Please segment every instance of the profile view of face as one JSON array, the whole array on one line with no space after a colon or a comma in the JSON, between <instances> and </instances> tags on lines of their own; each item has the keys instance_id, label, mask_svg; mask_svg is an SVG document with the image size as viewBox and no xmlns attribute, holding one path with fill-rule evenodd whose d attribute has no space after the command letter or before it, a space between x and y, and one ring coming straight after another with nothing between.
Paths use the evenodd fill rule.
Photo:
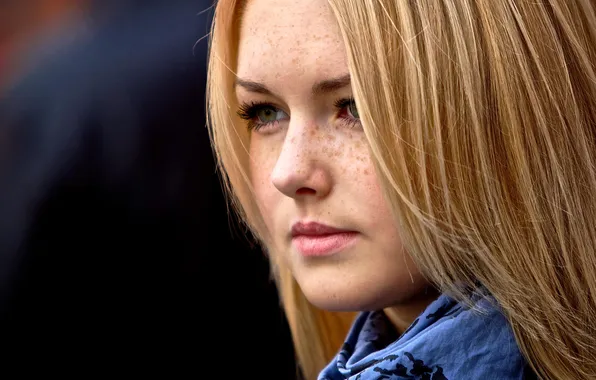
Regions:
<instances>
[{"instance_id":1,"label":"profile view of face","mask_svg":"<svg viewBox=\"0 0 596 380\"><path fill-rule=\"evenodd\" d=\"M240 114L250 131L250 172L257 202L271 237L268 243L271 255L279 255L286 262L307 298L318 307L330 310L369 310L383 308L406 301L424 288L426 283L402 247L398 227L382 194L352 92L346 52L336 20L326 0L253 0L248 2L241 19L236 91Z\"/></svg>"}]
</instances>

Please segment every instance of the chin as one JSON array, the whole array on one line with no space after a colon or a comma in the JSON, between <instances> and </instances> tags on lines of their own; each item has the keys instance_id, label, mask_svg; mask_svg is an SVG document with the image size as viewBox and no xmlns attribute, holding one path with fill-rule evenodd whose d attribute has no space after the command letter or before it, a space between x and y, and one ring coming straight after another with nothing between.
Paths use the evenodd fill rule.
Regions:
<instances>
[{"instance_id":1,"label":"chin","mask_svg":"<svg viewBox=\"0 0 596 380\"><path fill-rule=\"evenodd\" d=\"M318 281L318 285L309 286L309 284L300 285L305 296L309 302L318 308L329 311L336 312L354 312L380 310L389 305L395 303L395 298L386 297L386 290L370 288L364 284L325 284Z\"/></svg>"},{"instance_id":2,"label":"chin","mask_svg":"<svg viewBox=\"0 0 596 380\"><path fill-rule=\"evenodd\" d=\"M296 278L304 295L309 302L320 309L338 312L349 312L374 311L409 302L414 297L424 292L429 284L421 277L415 276L414 282L407 272L401 273L397 271L373 271L377 276L370 276L370 271L351 273L339 273L324 270L317 273L299 273L305 276L297 276Z\"/></svg>"},{"instance_id":3,"label":"chin","mask_svg":"<svg viewBox=\"0 0 596 380\"><path fill-rule=\"evenodd\" d=\"M338 297L335 298L313 297L305 294L305 295L309 302L318 308L323 310L335 312L357 312L369 310L373 310L365 306L365 304L356 300L348 298Z\"/></svg>"}]
</instances>

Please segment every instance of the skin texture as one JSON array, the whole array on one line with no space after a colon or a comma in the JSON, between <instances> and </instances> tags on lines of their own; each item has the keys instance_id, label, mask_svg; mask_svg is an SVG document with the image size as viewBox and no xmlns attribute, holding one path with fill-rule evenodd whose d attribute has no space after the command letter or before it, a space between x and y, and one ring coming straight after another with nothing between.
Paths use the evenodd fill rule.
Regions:
<instances>
[{"instance_id":1,"label":"skin texture","mask_svg":"<svg viewBox=\"0 0 596 380\"><path fill-rule=\"evenodd\" d=\"M355 105L349 102L353 94L349 82L332 81L350 78L345 48L334 16L324 0L255 0L248 3L241 23L236 93L242 111L257 103L267 103L245 117L250 127L257 123L260 127L251 131L250 156L250 170L257 203L271 237L268 247L272 255L279 255L287 263L306 297L318 307L330 310L353 311L387 308L387 313L398 329L403 330L427 305L433 296L426 293L427 283L402 247L397 224L383 196ZM337 253L321 257L304 257L293 243L290 232L295 222L315 222L356 232L354 243ZM336 101L348 98L348 105L338 107Z\"/></svg>"}]
</instances>

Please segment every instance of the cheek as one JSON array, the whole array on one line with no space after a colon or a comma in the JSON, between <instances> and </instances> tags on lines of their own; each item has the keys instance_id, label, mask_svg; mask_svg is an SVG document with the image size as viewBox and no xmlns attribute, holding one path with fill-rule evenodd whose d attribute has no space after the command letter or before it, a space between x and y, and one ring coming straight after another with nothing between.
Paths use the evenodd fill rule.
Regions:
<instances>
[{"instance_id":1,"label":"cheek","mask_svg":"<svg viewBox=\"0 0 596 380\"><path fill-rule=\"evenodd\" d=\"M342 167L341 174L351 176L360 183L370 182L374 180L374 172L371 157L366 139L361 132L348 132L339 141L335 142L335 136L327 136L327 140L336 143L328 150L329 158L338 161Z\"/></svg>"},{"instance_id":2,"label":"cheek","mask_svg":"<svg viewBox=\"0 0 596 380\"><path fill-rule=\"evenodd\" d=\"M370 213L370 223L375 226L375 229L383 232L383 236L392 241L397 238L398 232L397 223L391 210L391 208L384 195L375 169L371 161L363 169L367 174L362 175L364 179L362 184L363 188L362 191L367 193L367 198L368 208L375 211Z\"/></svg>"},{"instance_id":3,"label":"cheek","mask_svg":"<svg viewBox=\"0 0 596 380\"><path fill-rule=\"evenodd\" d=\"M341 168L341 175L348 183L351 188L352 195L360 198L364 197L370 202L375 202L382 204L379 198L381 191L379 182L374 167L365 137L361 136L350 138L348 142L339 146L339 153L334 156Z\"/></svg>"},{"instance_id":4,"label":"cheek","mask_svg":"<svg viewBox=\"0 0 596 380\"><path fill-rule=\"evenodd\" d=\"M342 175L346 184L349 188L350 195L352 199L358 199L359 211L368 215L368 221L375 230L382 231L386 234L390 233L393 236L397 231L396 223L391 212L389 204L384 197L380 182L364 135L359 138L353 140L350 145L346 145L345 152L340 156Z\"/></svg>"},{"instance_id":5,"label":"cheek","mask_svg":"<svg viewBox=\"0 0 596 380\"><path fill-rule=\"evenodd\" d=\"M255 194L257 204L267 224L269 223L276 200L276 194L280 194L271 182L271 174L277 161L278 153L278 149L270 146L266 146L256 137L251 143L249 151L250 155L250 178Z\"/></svg>"}]
</instances>

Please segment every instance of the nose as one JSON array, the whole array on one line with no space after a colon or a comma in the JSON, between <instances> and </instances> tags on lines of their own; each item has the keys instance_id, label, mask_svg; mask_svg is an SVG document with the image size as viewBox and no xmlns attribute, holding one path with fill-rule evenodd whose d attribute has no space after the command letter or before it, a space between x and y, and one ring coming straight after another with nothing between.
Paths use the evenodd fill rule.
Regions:
<instances>
[{"instance_id":1,"label":"nose","mask_svg":"<svg viewBox=\"0 0 596 380\"><path fill-rule=\"evenodd\" d=\"M324 159L322 152L323 139L317 138L320 129L313 126L304 128L291 123L288 128L281 151L271 175L271 180L273 184L280 192L289 197L294 198L315 197L319 198L324 197L332 190L332 178L329 165Z\"/></svg>"}]
</instances>

